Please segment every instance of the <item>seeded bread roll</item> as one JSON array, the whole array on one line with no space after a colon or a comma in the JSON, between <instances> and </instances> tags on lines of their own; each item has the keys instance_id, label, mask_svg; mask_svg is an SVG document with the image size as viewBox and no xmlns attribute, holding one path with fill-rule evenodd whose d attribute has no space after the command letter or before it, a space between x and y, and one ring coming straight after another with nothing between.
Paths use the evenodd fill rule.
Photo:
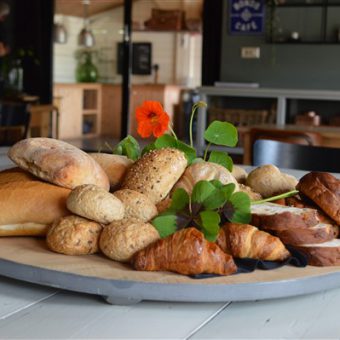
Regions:
<instances>
[{"instance_id":1,"label":"seeded bread roll","mask_svg":"<svg viewBox=\"0 0 340 340\"><path fill-rule=\"evenodd\" d=\"M187 165L187 161L184 153L177 149L169 148L163 148L165 149L154 150L146 154L132 165L130 169L128 170L121 189L130 189L145 194L155 205L166 197L174 185L183 173Z\"/></svg>"},{"instance_id":2,"label":"seeded bread roll","mask_svg":"<svg viewBox=\"0 0 340 340\"><path fill-rule=\"evenodd\" d=\"M120 262L127 262L138 251L144 248L148 245L159 239L159 235L157 230L151 224L142 222L142 221L135 219L127 220L122 223L118 222L114 222L104 228L100 238L100 249L107 257Z\"/></svg>"},{"instance_id":3,"label":"seeded bread roll","mask_svg":"<svg viewBox=\"0 0 340 340\"><path fill-rule=\"evenodd\" d=\"M218 164L210 162L198 162L200 163L195 163L187 167L187 168L182 176L176 184L173 189L173 191L178 188L182 188L191 194L194 186L198 181L205 180L209 181L212 180L219 180L222 184L226 184L231 183L235 184L235 190L239 192L239 186L236 180L228 170L224 167Z\"/></svg>"},{"instance_id":4,"label":"seeded bread roll","mask_svg":"<svg viewBox=\"0 0 340 340\"><path fill-rule=\"evenodd\" d=\"M11 147L8 153L9 158L21 168L44 180L60 186L72 189L79 185L86 184L95 184L109 191L109 181L107 176L104 171L96 161L87 154L79 149L65 142L49 138L29 138L20 141Z\"/></svg>"},{"instance_id":5,"label":"seeded bread roll","mask_svg":"<svg viewBox=\"0 0 340 340\"><path fill-rule=\"evenodd\" d=\"M90 153L89 155L102 167L109 179L110 183L111 190L118 188L121 184L128 169L133 163L133 161L125 156L111 154L103 153Z\"/></svg>"},{"instance_id":6,"label":"seeded bread roll","mask_svg":"<svg viewBox=\"0 0 340 340\"><path fill-rule=\"evenodd\" d=\"M135 218L145 222L149 221L158 214L157 208L154 203L152 203L150 199L145 195L136 191L128 189L122 189L114 192L114 196L118 198L122 202L124 206L124 219L131 219Z\"/></svg>"},{"instance_id":7,"label":"seeded bread roll","mask_svg":"<svg viewBox=\"0 0 340 340\"><path fill-rule=\"evenodd\" d=\"M73 213L97 222L104 224L108 224L115 220L121 220L124 216L124 205L117 197L96 185L86 184L77 187L73 189L67 199L67 208Z\"/></svg>"},{"instance_id":8,"label":"seeded bread roll","mask_svg":"<svg viewBox=\"0 0 340 340\"><path fill-rule=\"evenodd\" d=\"M97 253L99 248L98 245L99 237L102 230L102 226L96 222L90 221L81 217L70 215L55 221L48 231L46 239L48 247L52 250L56 252L68 255L82 255Z\"/></svg>"}]
</instances>

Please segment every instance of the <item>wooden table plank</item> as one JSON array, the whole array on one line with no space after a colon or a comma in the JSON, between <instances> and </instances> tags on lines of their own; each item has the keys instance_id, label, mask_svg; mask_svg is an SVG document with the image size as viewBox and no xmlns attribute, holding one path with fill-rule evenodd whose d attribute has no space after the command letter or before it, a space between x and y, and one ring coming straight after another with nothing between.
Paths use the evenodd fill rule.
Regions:
<instances>
[{"instance_id":1,"label":"wooden table plank","mask_svg":"<svg viewBox=\"0 0 340 340\"><path fill-rule=\"evenodd\" d=\"M37 285L22 282L0 276L0 321L14 314L32 306L48 298L57 293L58 290Z\"/></svg>"},{"instance_id":2,"label":"wooden table plank","mask_svg":"<svg viewBox=\"0 0 340 340\"><path fill-rule=\"evenodd\" d=\"M340 330L339 313L338 313L340 302L340 288L315 294L296 297L249 302L232 303L206 326L193 335L192 339L199 339L246 338L256 338L260 339L269 338L327 338L339 338Z\"/></svg>"},{"instance_id":3,"label":"wooden table plank","mask_svg":"<svg viewBox=\"0 0 340 340\"><path fill-rule=\"evenodd\" d=\"M31 338L114 338L143 338L148 339L157 338L186 339L193 333L225 307L226 303L207 303L203 304L187 303L144 302L130 306L115 306L107 304L101 297L63 291L57 295L41 302L24 311L16 313L5 319L0 321L0 333L2 337ZM20 319L20 328L18 326Z\"/></svg>"}]
</instances>

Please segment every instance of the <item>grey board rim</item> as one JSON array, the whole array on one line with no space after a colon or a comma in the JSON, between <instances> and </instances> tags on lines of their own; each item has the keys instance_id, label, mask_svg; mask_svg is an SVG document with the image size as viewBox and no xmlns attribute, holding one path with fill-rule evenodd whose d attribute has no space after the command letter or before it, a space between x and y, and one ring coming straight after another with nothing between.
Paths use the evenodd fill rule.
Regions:
<instances>
[{"instance_id":1,"label":"grey board rim","mask_svg":"<svg viewBox=\"0 0 340 340\"><path fill-rule=\"evenodd\" d=\"M0 275L28 282L77 292L93 294L102 296L107 299L110 303L127 304L138 302L144 300L181 302L217 302L262 300L267 299L288 297L313 293L335 288L340 286L340 272L331 273L318 276L287 280L252 283L234 284L222 285L224 284L197 284L193 285L185 283L181 284L173 284L149 282L105 279L97 277L84 276L76 274L52 270L18 263L2 259L0 261Z\"/></svg>"}]
</instances>

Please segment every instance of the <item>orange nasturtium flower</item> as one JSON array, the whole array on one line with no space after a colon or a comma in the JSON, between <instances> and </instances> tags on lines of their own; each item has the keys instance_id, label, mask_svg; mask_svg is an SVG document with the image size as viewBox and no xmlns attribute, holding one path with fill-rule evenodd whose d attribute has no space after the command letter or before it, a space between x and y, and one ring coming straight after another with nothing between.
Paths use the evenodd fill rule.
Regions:
<instances>
[{"instance_id":1,"label":"orange nasturtium flower","mask_svg":"<svg viewBox=\"0 0 340 340\"><path fill-rule=\"evenodd\" d=\"M150 137L152 133L156 138L163 135L168 129L170 119L168 114L164 111L162 105L157 101L144 101L143 105L138 107L136 110L136 117L138 125L137 131L139 135L143 138Z\"/></svg>"}]
</instances>

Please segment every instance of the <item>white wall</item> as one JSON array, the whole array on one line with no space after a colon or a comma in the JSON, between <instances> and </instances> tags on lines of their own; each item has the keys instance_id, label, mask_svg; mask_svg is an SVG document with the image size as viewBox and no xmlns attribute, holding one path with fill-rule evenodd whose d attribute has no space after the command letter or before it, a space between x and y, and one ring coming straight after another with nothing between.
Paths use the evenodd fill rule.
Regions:
<instances>
[{"instance_id":1,"label":"white wall","mask_svg":"<svg viewBox=\"0 0 340 340\"><path fill-rule=\"evenodd\" d=\"M133 42L152 42L152 64L159 64L159 83L174 84L179 84L192 87L201 85L201 68L202 38L200 34L194 34L186 32L168 32L134 31L132 35ZM99 72L101 82L120 83L122 80L116 69L117 61L117 43L122 41L123 7L91 17L91 27L96 39L97 58L96 62ZM82 26L82 19L73 17L64 17L64 23L69 32L69 41L66 45L54 44L55 50L54 82L75 82L74 76L76 64L74 53L78 49L76 37ZM133 21L141 25L151 16L151 8L158 6L159 1L141 0L133 4ZM135 75L131 78L133 83L150 83L154 82L154 76L139 76ZM178 5L177 1L161 0L162 9L171 9ZM59 16L55 18L58 22L62 21Z\"/></svg>"}]
</instances>

